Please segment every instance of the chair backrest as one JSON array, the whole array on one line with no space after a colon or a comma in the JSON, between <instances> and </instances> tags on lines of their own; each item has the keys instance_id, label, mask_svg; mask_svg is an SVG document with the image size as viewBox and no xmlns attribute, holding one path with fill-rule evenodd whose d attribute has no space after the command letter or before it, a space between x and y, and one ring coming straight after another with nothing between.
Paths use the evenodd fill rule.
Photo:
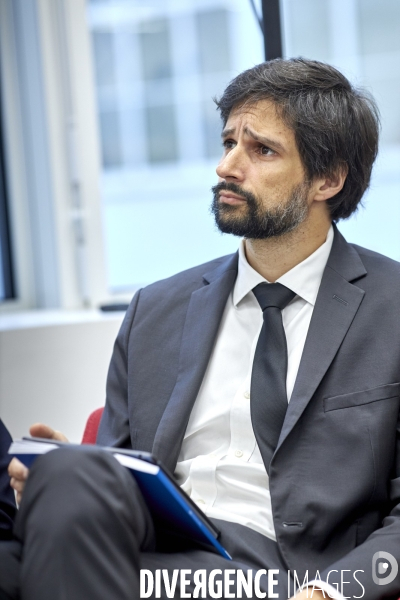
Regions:
<instances>
[{"instance_id":1,"label":"chair backrest","mask_svg":"<svg viewBox=\"0 0 400 600\"><path fill-rule=\"evenodd\" d=\"M95 444L96 442L97 434L100 422L104 409L104 407L100 407L102 408L97 409L90 414L86 423L85 429L83 435L81 443L84 444Z\"/></svg>"}]
</instances>

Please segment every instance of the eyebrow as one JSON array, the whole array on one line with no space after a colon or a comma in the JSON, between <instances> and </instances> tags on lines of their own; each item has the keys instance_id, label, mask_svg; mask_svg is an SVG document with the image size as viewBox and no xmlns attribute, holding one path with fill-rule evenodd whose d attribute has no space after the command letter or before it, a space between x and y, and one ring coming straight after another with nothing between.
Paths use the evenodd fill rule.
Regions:
<instances>
[{"instance_id":1,"label":"eyebrow","mask_svg":"<svg viewBox=\"0 0 400 600\"><path fill-rule=\"evenodd\" d=\"M285 148L279 141L268 138L256 133L246 126L244 129L244 132L256 141L261 143L264 145L273 149L276 149L284 153L287 152ZM235 128L233 127L231 128L227 128L222 131L221 136L223 139L235 133Z\"/></svg>"}]
</instances>

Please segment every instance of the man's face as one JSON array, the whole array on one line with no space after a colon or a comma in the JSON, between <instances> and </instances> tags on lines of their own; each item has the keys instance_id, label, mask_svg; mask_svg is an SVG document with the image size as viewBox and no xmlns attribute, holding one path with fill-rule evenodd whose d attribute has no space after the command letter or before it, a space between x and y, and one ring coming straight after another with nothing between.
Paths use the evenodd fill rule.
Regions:
<instances>
[{"instance_id":1,"label":"man's face","mask_svg":"<svg viewBox=\"0 0 400 600\"><path fill-rule=\"evenodd\" d=\"M265 100L255 105L236 109L232 111L222 134L224 152L217 169L219 184L213 187L214 197L212 208L219 229L223 232L254 239L263 239L284 234L296 228L308 215L311 202L311 185L306 180L304 170L294 137L294 132L284 124L271 101Z\"/></svg>"}]
</instances>

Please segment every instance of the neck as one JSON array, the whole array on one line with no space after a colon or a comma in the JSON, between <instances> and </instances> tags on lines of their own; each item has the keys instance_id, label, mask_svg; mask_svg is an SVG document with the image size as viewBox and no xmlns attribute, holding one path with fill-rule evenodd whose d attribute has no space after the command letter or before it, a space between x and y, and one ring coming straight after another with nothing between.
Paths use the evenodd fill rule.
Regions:
<instances>
[{"instance_id":1,"label":"neck","mask_svg":"<svg viewBox=\"0 0 400 600\"><path fill-rule=\"evenodd\" d=\"M284 235L261 240L247 239L245 241L246 258L251 266L266 279L270 282L274 282L285 273L304 260L319 248L326 240L331 221L327 219L317 224L311 222L307 219L294 230Z\"/></svg>"}]
</instances>

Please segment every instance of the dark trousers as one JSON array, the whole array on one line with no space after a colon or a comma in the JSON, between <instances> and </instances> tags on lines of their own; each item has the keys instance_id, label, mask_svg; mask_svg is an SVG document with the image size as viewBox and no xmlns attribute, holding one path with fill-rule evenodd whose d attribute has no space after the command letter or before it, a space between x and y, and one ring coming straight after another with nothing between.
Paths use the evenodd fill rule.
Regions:
<instances>
[{"instance_id":1,"label":"dark trousers","mask_svg":"<svg viewBox=\"0 0 400 600\"><path fill-rule=\"evenodd\" d=\"M146 569L152 573L163 569L168 571L168 582L173 581L173 571L185 569L192 571L185 576L189 583L185 589L186 593L192 593L196 584L191 574L200 569L205 569L207 576L212 570L219 569L214 579L223 581L225 569L232 569L230 593L236 593L235 571L252 569L253 577L259 569L279 569L278 584L273 590L281 600L287 597L285 568L276 544L260 534L240 525L218 520L216 524L221 531L221 542L232 556L234 561L228 561L216 554L201 549L179 548L175 541L158 538L151 517L133 478L109 453L89 447L57 449L37 459L31 471L15 527L15 541L0 543L0 599L46 600L135 600L140 597L140 569ZM181 597L180 576L177 576L175 598ZM260 581L261 590L267 592L267 577L262 575ZM161 597L166 598L165 586L162 579ZM163 549L174 548L173 552L158 551L160 542Z\"/></svg>"}]
</instances>

